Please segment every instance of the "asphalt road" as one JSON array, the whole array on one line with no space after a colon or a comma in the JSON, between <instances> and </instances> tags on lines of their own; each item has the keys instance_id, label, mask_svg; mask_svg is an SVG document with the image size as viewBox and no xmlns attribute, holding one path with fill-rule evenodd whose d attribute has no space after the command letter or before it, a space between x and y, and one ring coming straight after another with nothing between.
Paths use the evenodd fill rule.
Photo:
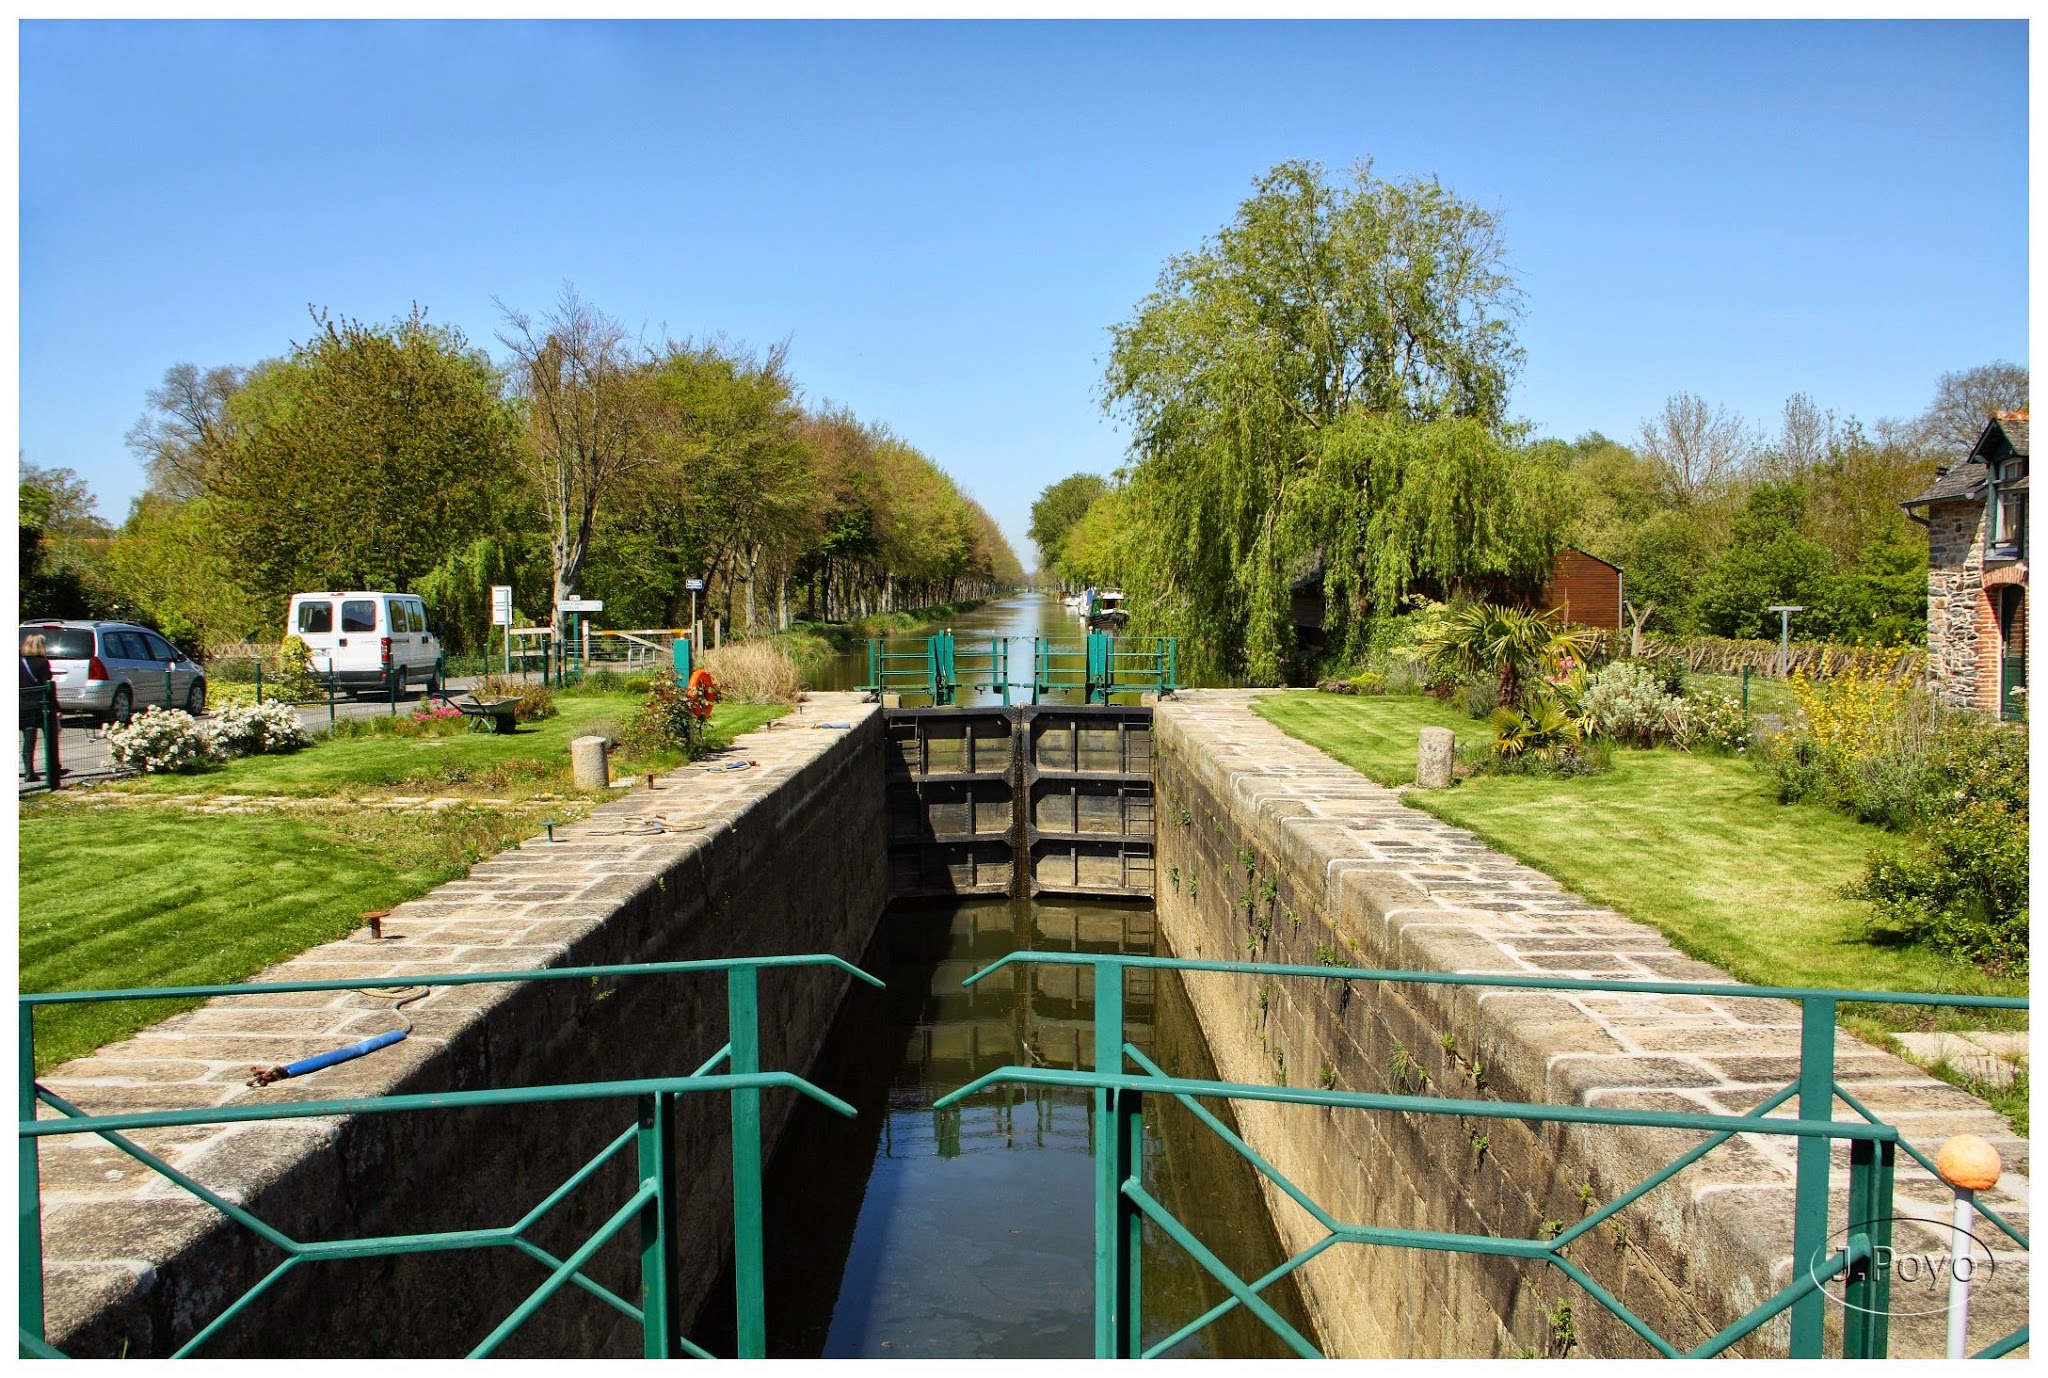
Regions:
<instances>
[{"instance_id":1,"label":"asphalt road","mask_svg":"<svg viewBox=\"0 0 2048 1378\"><path fill-rule=\"evenodd\" d=\"M117 777L114 769L102 728L83 716L68 716L63 723L59 746L62 788ZM357 718L391 714L390 699L359 700L343 697L335 703L335 717ZM329 723L329 708L325 702L298 708L299 719L309 730L318 731ZM33 785L22 775L18 740L16 756L19 794L40 790L44 748L38 738L35 766L38 777ZM399 699L399 712L407 712L423 695L414 692ZM469 679L449 679L447 686L450 692L472 687Z\"/></svg>"}]
</instances>

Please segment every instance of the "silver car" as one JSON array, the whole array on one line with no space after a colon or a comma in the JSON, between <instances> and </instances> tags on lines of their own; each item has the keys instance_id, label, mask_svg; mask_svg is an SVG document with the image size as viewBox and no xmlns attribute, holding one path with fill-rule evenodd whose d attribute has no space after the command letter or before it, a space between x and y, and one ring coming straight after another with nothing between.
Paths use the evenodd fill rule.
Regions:
<instances>
[{"instance_id":1,"label":"silver car","mask_svg":"<svg viewBox=\"0 0 2048 1378\"><path fill-rule=\"evenodd\" d=\"M126 622L51 620L24 621L19 629L23 641L34 634L43 637L61 712L88 713L101 720L126 724L136 711L148 706L180 707L196 715L205 710L206 682L203 669L153 630Z\"/></svg>"}]
</instances>

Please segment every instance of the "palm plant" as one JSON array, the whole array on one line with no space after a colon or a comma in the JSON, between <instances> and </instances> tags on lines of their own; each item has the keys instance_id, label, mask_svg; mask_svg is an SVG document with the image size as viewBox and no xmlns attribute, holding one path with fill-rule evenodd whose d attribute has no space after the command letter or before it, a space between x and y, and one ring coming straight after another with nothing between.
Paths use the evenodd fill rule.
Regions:
<instances>
[{"instance_id":1,"label":"palm plant","mask_svg":"<svg viewBox=\"0 0 2048 1378\"><path fill-rule=\"evenodd\" d=\"M1555 610L1544 613L1486 603L1470 603L1452 612L1442 633L1423 648L1431 667L1470 680L1490 677L1498 686L1498 703L1505 709L1520 709L1533 683L1567 680L1583 663L1596 635L1590 629L1565 626Z\"/></svg>"},{"instance_id":2,"label":"palm plant","mask_svg":"<svg viewBox=\"0 0 2048 1378\"><path fill-rule=\"evenodd\" d=\"M1497 734L1491 748L1500 757L1518 757L1527 754L1549 763L1579 746L1583 737L1580 721L1572 716L1566 705L1550 694L1536 694L1521 708L1501 708L1492 715L1490 721Z\"/></svg>"}]
</instances>

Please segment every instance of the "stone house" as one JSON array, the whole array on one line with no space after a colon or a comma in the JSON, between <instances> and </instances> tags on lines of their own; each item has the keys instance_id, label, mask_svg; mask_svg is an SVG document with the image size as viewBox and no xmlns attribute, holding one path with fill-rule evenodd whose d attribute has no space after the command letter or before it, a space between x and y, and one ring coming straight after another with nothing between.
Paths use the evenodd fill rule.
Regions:
<instances>
[{"instance_id":1,"label":"stone house","mask_svg":"<svg viewBox=\"0 0 2048 1378\"><path fill-rule=\"evenodd\" d=\"M1927 489L1902 505L1909 517L1929 528L1928 633L1928 684L1937 699L1952 706L2023 719L2026 681L2027 571L2028 413L2010 412L1994 414L1968 456L1941 472Z\"/></svg>"}]
</instances>

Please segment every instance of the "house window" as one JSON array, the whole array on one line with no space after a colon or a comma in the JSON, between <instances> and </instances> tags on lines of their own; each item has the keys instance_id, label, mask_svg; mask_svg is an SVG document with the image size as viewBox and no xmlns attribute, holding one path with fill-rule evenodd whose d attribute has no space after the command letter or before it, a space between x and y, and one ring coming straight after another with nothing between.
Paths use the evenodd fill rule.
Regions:
<instances>
[{"instance_id":1,"label":"house window","mask_svg":"<svg viewBox=\"0 0 2048 1378\"><path fill-rule=\"evenodd\" d=\"M1992 530L1994 547L2016 554L2023 553L2025 533L2026 495L2024 490L2014 491L2014 485L2026 475L2025 459L2012 458L1999 465L1992 490L1993 512Z\"/></svg>"}]
</instances>

